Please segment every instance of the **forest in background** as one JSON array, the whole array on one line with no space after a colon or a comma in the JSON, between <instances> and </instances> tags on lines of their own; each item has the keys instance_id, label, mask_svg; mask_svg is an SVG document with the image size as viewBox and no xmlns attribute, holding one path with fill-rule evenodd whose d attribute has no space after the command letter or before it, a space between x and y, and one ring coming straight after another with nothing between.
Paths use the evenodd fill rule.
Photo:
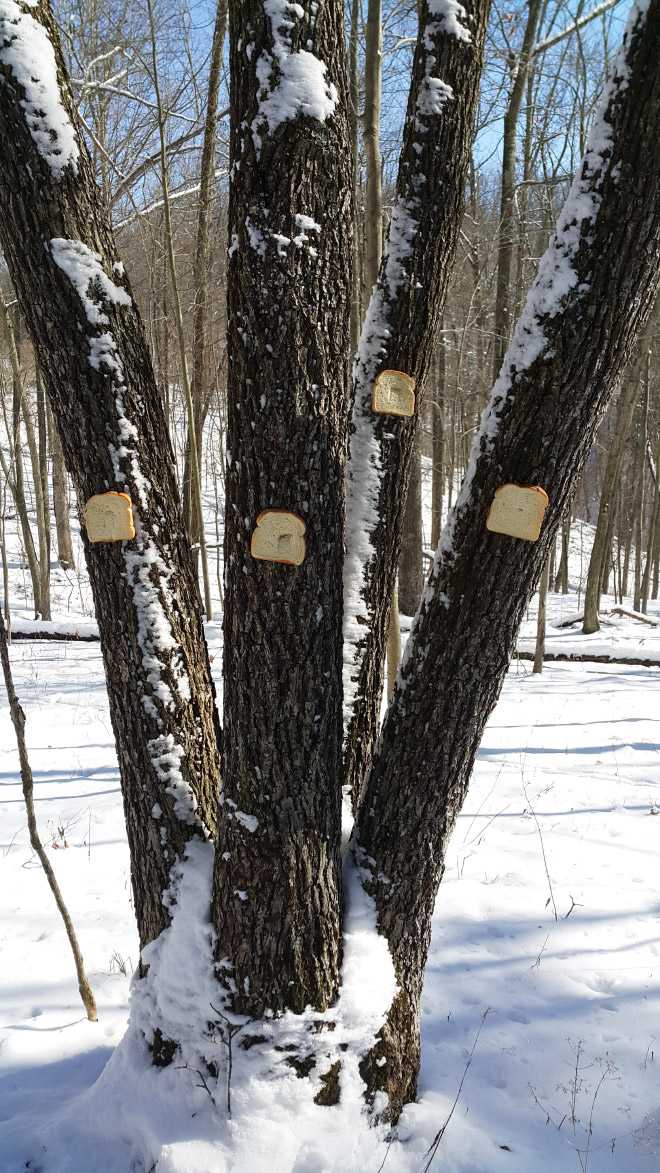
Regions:
<instances>
[{"instance_id":1,"label":"forest in background","mask_svg":"<svg viewBox=\"0 0 660 1173\"><path fill-rule=\"evenodd\" d=\"M228 83L223 50L214 89L208 90L215 13L209 5L159 4L154 13L155 49L146 9L131 3L89 3L57 5L63 43L103 198L145 323L172 439L185 512L193 542L200 542L189 469L189 428L166 234L160 128L166 143L165 165L184 346L190 366L202 482L217 503L215 526L206 535L211 566L220 590L224 500L226 403L226 279L228 168ZM513 323L517 320L580 158L608 65L622 33L622 4L605 3L594 9L581 3L493 6L459 250L435 355L412 468L399 573L400 607L405 614L415 614L428 564L422 552L435 549L442 520L456 496L474 436ZM601 584L619 597L633 596L636 610L658 594L660 547L655 471L660 453L660 416L658 404L658 318L646 332L626 379L635 389L615 398L600 429L574 501L572 517L596 524L609 451L618 432L623 432L615 490L610 489L601 551ZM3 526L19 515L37 614L49 619L48 560L55 556L66 566L71 563L66 481L60 449L35 372L29 345L5 270L3 314L16 342L17 371L4 325L0 385L5 434L0 505ZM346 12L357 163L355 175L358 213L356 315L360 321L368 298L365 215L368 161L377 118L383 235L387 229L417 22L415 4L385 4L382 11L382 100L374 107L367 48L369 20L377 19L379 5L351 4ZM432 462L432 532L422 534L421 457ZM568 516L554 555L551 580L556 589L567 589ZM212 157L204 169L204 138L208 128L209 93L218 113ZM501 176L513 150L513 188L505 193ZM27 500L23 465L32 465ZM38 541L32 535L27 516L38 522ZM160 120L153 79L162 93Z\"/></svg>"}]
</instances>

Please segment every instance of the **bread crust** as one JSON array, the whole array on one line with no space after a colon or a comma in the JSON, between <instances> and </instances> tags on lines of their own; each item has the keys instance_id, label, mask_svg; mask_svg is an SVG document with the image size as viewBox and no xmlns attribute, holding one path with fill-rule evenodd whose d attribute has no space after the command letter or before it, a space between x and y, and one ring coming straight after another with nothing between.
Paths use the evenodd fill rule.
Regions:
<instances>
[{"instance_id":1,"label":"bread crust","mask_svg":"<svg viewBox=\"0 0 660 1173\"><path fill-rule=\"evenodd\" d=\"M503 534L527 541L536 541L539 537L544 515L549 499L544 489L536 485L521 485L514 482L502 485L495 491L486 522L486 527L492 532Z\"/></svg>"},{"instance_id":2,"label":"bread crust","mask_svg":"<svg viewBox=\"0 0 660 1173\"><path fill-rule=\"evenodd\" d=\"M133 521L131 497L122 492L108 491L101 494L96 494L89 498L85 504L84 511L84 517L89 543L125 541L135 537L135 530ZM114 525L110 536L106 536L105 530L111 517ZM119 511L116 507L114 501L108 501L109 498L121 500L125 503ZM107 502L104 510L101 502Z\"/></svg>"},{"instance_id":3,"label":"bread crust","mask_svg":"<svg viewBox=\"0 0 660 1173\"><path fill-rule=\"evenodd\" d=\"M270 509L262 511L257 517L255 528L252 534L250 552L255 559L299 566L306 556L306 544L303 536L306 531L306 523L298 515L283 509ZM267 518L279 516L289 519L289 528L280 528L279 535L273 523L269 525ZM285 538L290 538L290 542L282 542Z\"/></svg>"}]
</instances>

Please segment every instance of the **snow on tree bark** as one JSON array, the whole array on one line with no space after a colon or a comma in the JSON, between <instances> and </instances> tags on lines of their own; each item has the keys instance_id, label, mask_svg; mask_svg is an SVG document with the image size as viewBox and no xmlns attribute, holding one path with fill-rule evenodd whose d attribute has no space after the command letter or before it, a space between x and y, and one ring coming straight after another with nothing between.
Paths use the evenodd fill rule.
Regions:
<instances>
[{"instance_id":1,"label":"snow on tree bark","mask_svg":"<svg viewBox=\"0 0 660 1173\"><path fill-rule=\"evenodd\" d=\"M11 0L0 0L0 239L37 358L79 502L86 557L100 634L126 814L136 915L142 947L158 936L171 920L162 895L170 886L170 874L192 836L207 837L215 832L219 778L219 727L202 625L199 593L183 525L169 438L142 324L116 250L68 84L54 21L47 0L26 8ZM90 496L111 489L131 496L137 533L132 542L90 544L85 536L81 507Z\"/></svg>"},{"instance_id":2,"label":"snow on tree bark","mask_svg":"<svg viewBox=\"0 0 660 1173\"><path fill-rule=\"evenodd\" d=\"M461 808L484 725L496 701L513 651L520 622L590 449L600 417L654 301L660 277L660 78L656 63L660 33L660 0L634 3L623 44L606 88L585 156L532 289L473 448L470 464L453 514L445 527L364 790L354 833L354 850L378 910L379 930L388 940L400 987L377 1045L361 1067L371 1093L386 1090L392 1117L415 1095L419 1050L419 1004L435 897L442 875L447 842ZM495 490L505 482L542 485L550 499L540 540L530 543L487 531L485 523Z\"/></svg>"},{"instance_id":3,"label":"snow on tree bark","mask_svg":"<svg viewBox=\"0 0 660 1173\"><path fill-rule=\"evenodd\" d=\"M244 0L230 12L231 162L228 333L229 353L225 621L225 774L212 906L222 972L233 1010L257 1016L286 1009L323 1008L337 995L340 957L341 627L344 514L343 495L348 388L349 319L352 290L352 164L347 116L343 8L336 0L304 8L278 0ZM306 557L297 567L251 557L251 538L260 512L273 509L295 513L305 524Z\"/></svg>"},{"instance_id":4,"label":"snow on tree bark","mask_svg":"<svg viewBox=\"0 0 660 1173\"><path fill-rule=\"evenodd\" d=\"M465 8L453 0L432 0L422 6L395 198L379 276L366 315L353 373L354 395L347 487L347 549L344 574L344 718L347 729L345 781L355 803L377 732L390 606L400 551L403 520L401 505L406 493L418 415L447 292L460 227L482 65L489 0L476 0ZM401 370L416 379L415 417L406 419L372 413L370 396L377 373L388 368Z\"/></svg>"}]
</instances>

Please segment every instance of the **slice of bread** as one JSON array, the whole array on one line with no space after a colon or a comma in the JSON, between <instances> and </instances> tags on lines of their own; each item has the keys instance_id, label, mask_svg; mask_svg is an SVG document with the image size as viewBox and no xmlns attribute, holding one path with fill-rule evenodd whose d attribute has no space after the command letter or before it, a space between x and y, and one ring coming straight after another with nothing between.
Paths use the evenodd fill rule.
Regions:
<instances>
[{"instance_id":1,"label":"slice of bread","mask_svg":"<svg viewBox=\"0 0 660 1173\"><path fill-rule=\"evenodd\" d=\"M403 372L391 370L384 370L377 376L372 395L372 412L390 414L402 417L409 417L414 414L415 402L414 390L416 381Z\"/></svg>"},{"instance_id":2,"label":"slice of bread","mask_svg":"<svg viewBox=\"0 0 660 1173\"><path fill-rule=\"evenodd\" d=\"M84 517L88 538L91 543L100 542L112 542L132 539L135 535L132 513L131 499L127 494L111 491L93 496L86 502L84 509Z\"/></svg>"},{"instance_id":3,"label":"slice of bread","mask_svg":"<svg viewBox=\"0 0 660 1173\"><path fill-rule=\"evenodd\" d=\"M529 541L536 541L539 536L545 510L548 504L548 497L544 490L538 486L525 486L512 483L503 485L496 490L485 525L490 531L507 535Z\"/></svg>"},{"instance_id":4,"label":"slice of bread","mask_svg":"<svg viewBox=\"0 0 660 1173\"><path fill-rule=\"evenodd\" d=\"M273 510L262 511L257 518L251 541L251 553L254 558L291 565L299 565L303 562L306 552L306 544L303 536L306 530L306 524L299 516L284 510Z\"/></svg>"}]
</instances>

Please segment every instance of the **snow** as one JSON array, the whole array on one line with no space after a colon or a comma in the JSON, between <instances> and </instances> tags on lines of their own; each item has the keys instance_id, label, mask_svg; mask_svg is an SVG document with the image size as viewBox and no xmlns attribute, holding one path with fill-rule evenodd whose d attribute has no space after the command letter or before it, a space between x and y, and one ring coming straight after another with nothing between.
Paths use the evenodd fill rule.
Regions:
<instances>
[{"instance_id":1,"label":"snow","mask_svg":"<svg viewBox=\"0 0 660 1173\"><path fill-rule=\"evenodd\" d=\"M603 1068L606 1074L593 1108L589 1173L650 1173L658 1167L658 949L657 845L660 832L657 720L660 674L655 668L547 663L541 678L515 663L485 733L471 787L450 847L436 908L422 1009L422 1061L418 1103L407 1108L390 1146L386 1129L369 1127L361 1112L356 1055L376 1028L394 987L390 958L374 953L373 910L354 870L349 870L343 995L337 1008L257 1025L268 1041L245 1052L237 1044L257 1028L236 1022L231 1120L226 1113L226 1042L204 1022L205 1008L221 1008L209 963L213 938L208 916L212 849L195 841L170 890L173 924L144 955L150 967L146 983L137 986L128 1025L129 979L138 957L119 784L98 644L17 642L10 649L17 687L26 712L39 825L74 919L99 1010L99 1024L84 1020L67 943L40 870L31 860L7 704L0 705L2 848L0 898L0 1170L23 1173L28 1159L45 1173L125 1173L153 1168L176 1173L376 1173L387 1152L385 1173L421 1173L428 1147L450 1111L483 1016L489 1008L457 1105L433 1166L451 1173L570 1173L580 1165L573 1145L585 1148L587 1123ZM178 1025L191 1050L222 1063L212 1102L197 1072L180 1067L153 1070L138 1028L154 1031L165 1015ZM336 1028L306 1035L318 1065L308 1079L298 1079L276 1048L299 1043L301 1030L333 1020ZM341 1104L318 1109L312 1102L318 1079L337 1055L344 1060ZM630 620L597 636L631 652L641 640L658 640L658 630ZM577 595L550 596L550 625L579 610ZM572 1068L578 1044L582 1050L575 1128L570 1121ZM209 625L207 632L219 671L219 626ZM549 625L549 639L572 636Z\"/></svg>"},{"instance_id":2,"label":"snow","mask_svg":"<svg viewBox=\"0 0 660 1173\"><path fill-rule=\"evenodd\" d=\"M417 98L417 109L425 118L441 114L447 102L453 100L454 95L451 86L434 77L427 75L423 80ZM421 133L427 129L419 122L416 127Z\"/></svg>"},{"instance_id":3,"label":"snow","mask_svg":"<svg viewBox=\"0 0 660 1173\"><path fill-rule=\"evenodd\" d=\"M51 241L51 251L56 264L69 278L83 304L88 321L93 325L108 324L108 316L88 293L90 284L92 284L98 296L117 305L131 307L132 299L125 289L115 284L106 274L102 266L102 257L97 253L89 249L82 241L54 237Z\"/></svg>"},{"instance_id":4,"label":"snow","mask_svg":"<svg viewBox=\"0 0 660 1173\"><path fill-rule=\"evenodd\" d=\"M9 68L26 95L20 102L32 137L42 158L46 161L56 179L60 180L69 165L76 173L79 152L74 129L61 101L54 51L44 26L14 0L0 0L0 61ZM24 0L30 8L36 5L30 0Z\"/></svg>"},{"instance_id":5,"label":"snow","mask_svg":"<svg viewBox=\"0 0 660 1173\"><path fill-rule=\"evenodd\" d=\"M429 0L428 5L430 14L437 18L437 23L440 31L468 44L471 40L470 30L461 22L469 20L467 10L456 0Z\"/></svg>"},{"instance_id":6,"label":"snow","mask_svg":"<svg viewBox=\"0 0 660 1173\"><path fill-rule=\"evenodd\" d=\"M336 87L326 79L326 65L308 50L292 51L290 30L295 26L295 18L302 19L305 14L301 5L283 0L264 0L264 10L270 21L273 40L273 53L263 50L256 65L259 93L258 112L252 124L252 136L258 154L266 127L270 133L285 121L293 120L300 114L325 122L334 112L338 98Z\"/></svg>"}]
</instances>

